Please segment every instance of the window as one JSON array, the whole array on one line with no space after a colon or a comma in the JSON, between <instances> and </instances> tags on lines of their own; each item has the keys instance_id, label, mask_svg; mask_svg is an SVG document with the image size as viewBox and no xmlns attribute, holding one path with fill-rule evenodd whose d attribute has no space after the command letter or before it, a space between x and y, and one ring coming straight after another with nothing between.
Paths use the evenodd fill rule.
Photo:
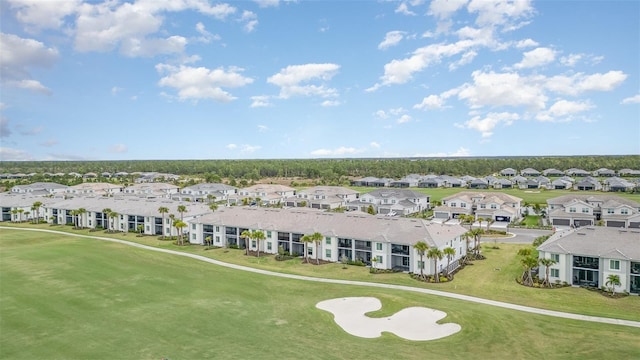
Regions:
<instances>
[{"instance_id":1,"label":"window","mask_svg":"<svg viewBox=\"0 0 640 360\"><path fill-rule=\"evenodd\" d=\"M622 209L621 210L621 214L626 215L628 214L628 209L624 208Z\"/></svg>"},{"instance_id":2,"label":"window","mask_svg":"<svg viewBox=\"0 0 640 360\"><path fill-rule=\"evenodd\" d=\"M464 208L466 208L467 203L466 205L466 203L461 203L461 207Z\"/></svg>"},{"instance_id":3,"label":"window","mask_svg":"<svg viewBox=\"0 0 640 360\"><path fill-rule=\"evenodd\" d=\"M378 264L382 264L383 262L383 257L381 256L376 256L376 263Z\"/></svg>"},{"instance_id":4,"label":"window","mask_svg":"<svg viewBox=\"0 0 640 360\"><path fill-rule=\"evenodd\" d=\"M308 247L307 252L308 255L313 255L313 249L312 247Z\"/></svg>"},{"instance_id":5,"label":"window","mask_svg":"<svg viewBox=\"0 0 640 360\"><path fill-rule=\"evenodd\" d=\"M216 226L216 232L220 232L220 227L218 226Z\"/></svg>"},{"instance_id":6,"label":"window","mask_svg":"<svg viewBox=\"0 0 640 360\"><path fill-rule=\"evenodd\" d=\"M609 208L608 210L607 208L607 214L613 214L615 213L614 209Z\"/></svg>"},{"instance_id":7,"label":"window","mask_svg":"<svg viewBox=\"0 0 640 360\"><path fill-rule=\"evenodd\" d=\"M425 267L425 262L423 261L418 261L418 269L424 269Z\"/></svg>"},{"instance_id":8,"label":"window","mask_svg":"<svg viewBox=\"0 0 640 360\"><path fill-rule=\"evenodd\" d=\"M325 244L327 245L331 245L331 238L329 237L325 237Z\"/></svg>"},{"instance_id":9,"label":"window","mask_svg":"<svg viewBox=\"0 0 640 360\"><path fill-rule=\"evenodd\" d=\"M376 243L376 250L378 251L382 251L382 243Z\"/></svg>"},{"instance_id":10,"label":"window","mask_svg":"<svg viewBox=\"0 0 640 360\"><path fill-rule=\"evenodd\" d=\"M196 224L192 224L192 230L196 230Z\"/></svg>"},{"instance_id":11,"label":"window","mask_svg":"<svg viewBox=\"0 0 640 360\"><path fill-rule=\"evenodd\" d=\"M215 242L218 243L220 243L220 236L216 236L215 238Z\"/></svg>"},{"instance_id":12,"label":"window","mask_svg":"<svg viewBox=\"0 0 640 360\"><path fill-rule=\"evenodd\" d=\"M452 207L456 207L457 205L458 204L454 202L449 205Z\"/></svg>"},{"instance_id":13,"label":"window","mask_svg":"<svg viewBox=\"0 0 640 360\"><path fill-rule=\"evenodd\" d=\"M256 246L256 241L254 240L252 240L251 245L252 248L255 248Z\"/></svg>"},{"instance_id":14,"label":"window","mask_svg":"<svg viewBox=\"0 0 640 360\"><path fill-rule=\"evenodd\" d=\"M551 254L551 259L557 263L559 263L560 259L559 254Z\"/></svg>"},{"instance_id":15,"label":"window","mask_svg":"<svg viewBox=\"0 0 640 360\"><path fill-rule=\"evenodd\" d=\"M575 213L576 212L576 208L575 207L571 207L569 210L570 213Z\"/></svg>"},{"instance_id":16,"label":"window","mask_svg":"<svg viewBox=\"0 0 640 360\"><path fill-rule=\"evenodd\" d=\"M559 273L559 269L555 269L554 268L550 269L550 276L552 277L556 277L556 278L560 276Z\"/></svg>"},{"instance_id":17,"label":"window","mask_svg":"<svg viewBox=\"0 0 640 360\"><path fill-rule=\"evenodd\" d=\"M271 231L267 231L267 238L271 238L272 236L272 232Z\"/></svg>"},{"instance_id":18,"label":"window","mask_svg":"<svg viewBox=\"0 0 640 360\"><path fill-rule=\"evenodd\" d=\"M325 252L325 257L327 258L331 258L331 249L326 249Z\"/></svg>"},{"instance_id":19,"label":"window","mask_svg":"<svg viewBox=\"0 0 640 360\"><path fill-rule=\"evenodd\" d=\"M486 208L486 204L481 204L480 207L481 209L485 209Z\"/></svg>"},{"instance_id":20,"label":"window","mask_svg":"<svg viewBox=\"0 0 640 360\"><path fill-rule=\"evenodd\" d=\"M618 260L610 260L609 269L612 270L620 270L620 261Z\"/></svg>"},{"instance_id":21,"label":"window","mask_svg":"<svg viewBox=\"0 0 640 360\"><path fill-rule=\"evenodd\" d=\"M194 232L192 235L192 240L196 240L196 235Z\"/></svg>"},{"instance_id":22,"label":"window","mask_svg":"<svg viewBox=\"0 0 640 360\"><path fill-rule=\"evenodd\" d=\"M497 207L497 205L495 204L491 204L491 209L496 209Z\"/></svg>"},{"instance_id":23,"label":"window","mask_svg":"<svg viewBox=\"0 0 640 360\"><path fill-rule=\"evenodd\" d=\"M270 251L272 250L272 244L271 242L267 242L267 250Z\"/></svg>"},{"instance_id":24,"label":"window","mask_svg":"<svg viewBox=\"0 0 640 360\"><path fill-rule=\"evenodd\" d=\"M589 213L589 208L582 208L582 213Z\"/></svg>"}]
</instances>

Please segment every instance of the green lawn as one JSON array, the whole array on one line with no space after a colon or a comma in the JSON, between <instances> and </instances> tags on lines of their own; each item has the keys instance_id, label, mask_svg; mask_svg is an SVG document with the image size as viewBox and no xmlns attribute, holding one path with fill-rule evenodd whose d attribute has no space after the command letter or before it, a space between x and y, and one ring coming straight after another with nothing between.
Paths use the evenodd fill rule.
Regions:
<instances>
[{"instance_id":1,"label":"green lawn","mask_svg":"<svg viewBox=\"0 0 640 360\"><path fill-rule=\"evenodd\" d=\"M476 359L560 358L565 359L606 358L614 354L618 358L632 358L640 352L640 329L560 319L414 293L362 287L313 283L265 276L227 269L193 260L94 240L47 234L0 230L0 359L15 359L218 359L345 359L394 358L421 359L434 357ZM383 303L383 309L371 316L387 316L407 306L429 306L446 312L450 315L443 321L461 324L462 332L436 341L411 342L386 333L379 339L362 339L347 334L333 322L331 314L315 309L316 302L342 296L377 296Z\"/></svg>"}]
</instances>

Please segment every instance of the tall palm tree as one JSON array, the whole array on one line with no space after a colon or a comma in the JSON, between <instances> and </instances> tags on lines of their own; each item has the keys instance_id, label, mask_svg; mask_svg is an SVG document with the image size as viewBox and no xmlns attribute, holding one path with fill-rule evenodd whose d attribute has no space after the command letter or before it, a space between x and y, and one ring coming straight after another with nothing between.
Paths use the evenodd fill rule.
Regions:
<instances>
[{"instance_id":1,"label":"tall palm tree","mask_svg":"<svg viewBox=\"0 0 640 360\"><path fill-rule=\"evenodd\" d=\"M492 218L488 218L486 219L487 223L487 232L490 231L490 226L496 221Z\"/></svg>"},{"instance_id":2,"label":"tall palm tree","mask_svg":"<svg viewBox=\"0 0 640 360\"><path fill-rule=\"evenodd\" d=\"M438 260L441 260L444 256L442 251L439 248L435 247L431 247L427 252L426 257L434 260L434 274L435 282L439 282L439 273L437 269Z\"/></svg>"},{"instance_id":3,"label":"tall palm tree","mask_svg":"<svg viewBox=\"0 0 640 360\"><path fill-rule=\"evenodd\" d=\"M77 213L78 213L77 209L73 209L68 211L68 214L72 216L74 228L76 228L78 227L77 220Z\"/></svg>"},{"instance_id":4,"label":"tall palm tree","mask_svg":"<svg viewBox=\"0 0 640 360\"><path fill-rule=\"evenodd\" d=\"M545 278L543 282L543 286L546 286L551 287L549 279L550 275L550 266L556 264L556 261L550 258L541 258L538 260L538 264L544 266L545 268Z\"/></svg>"},{"instance_id":5,"label":"tall palm tree","mask_svg":"<svg viewBox=\"0 0 640 360\"><path fill-rule=\"evenodd\" d=\"M28 220L29 216L31 213L31 211L26 211L24 212L25 216L25 220Z\"/></svg>"},{"instance_id":6,"label":"tall palm tree","mask_svg":"<svg viewBox=\"0 0 640 360\"><path fill-rule=\"evenodd\" d=\"M423 241L417 241L413 246L413 247L417 252L420 257L420 265L421 263L420 270L420 275L424 280L424 264L425 264L423 260L425 254L429 247L427 243Z\"/></svg>"},{"instance_id":7,"label":"tall palm tree","mask_svg":"<svg viewBox=\"0 0 640 360\"><path fill-rule=\"evenodd\" d=\"M31 212L29 212L35 215L33 216L32 217L32 223L35 224L38 222L37 219L36 213L37 209L33 204L30 209L31 209ZM28 218L28 215L27 216Z\"/></svg>"},{"instance_id":8,"label":"tall palm tree","mask_svg":"<svg viewBox=\"0 0 640 360\"><path fill-rule=\"evenodd\" d=\"M316 264L319 265L319 246L321 243L324 237L321 233L317 232L312 233L310 236L311 241L315 244L315 250Z\"/></svg>"},{"instance_id":9,"label":"tall palm tree","mask_svg":"<svg viewBox=\"0 0 640 360\"><path fill-rule=\"evenodd\" d=\"M262 241L266 239L266 237L263 231L257 230L251 233L252 238L256 240L257 240L257 255L255 256L259 257L259 252L260 246Z\"/></svg>"},{"instance_id":10,"label":"tall palm tree","mask_svg":"<svg viewBox=\"0 0 640 360\"><path fill-rule=\"evenodd\" d=\"M170 235L170 239L172 239L172 230L174 226L174 222L176 221L175 216L174 214L169 214L170 224L169 223Z\"/></svg>"},{"instance_id":11,"label":"tall palm tree","mask_svg":"<svg viewBox=\"0 0 640 360\"><path fill-rule=\"evenodd\" d=\"M452 247L447 247L442 250L443 254L447 259L447 269L446 267L447 277L448 277L450 272L449 269L450 263L452 258L455 256L456 252L454 248Z\"/></svg>"},{"instance_id":12,"label":"tall palm tree","mask_svg":"<svg viewBox=\"0 0 640 360\"><path fill-rule=\"evenodd\" d=\"M185 205L179 205L177 208L177 210L180 214L180 220L183 221L184 221L183 218L184 213L187 212L187 209Z\"/></svg>"},{"instance_id":13,"label":"tall palm tree","mask_svg":"<svg viewBox=\"0 0 640 360\"><path fill-rule=\"evenodd\" d=\"M619 275L614 274L610 274L607 278L605 285L608 286L610 285L611 292L611 296L615 296L615 287L621 285L621 283Z\"/></svg>"},{"instance_id":14,"label":"tall palm tree","mask_svg":"<svg viewBox=\"0 0 640 360\"><path fill-rule=\"evenodd\" d=\"M16 218L15 214L16 216L19 212L18 213L18 209L12 209L11 212L12 216L13 214L14 216L13 218L15 219Z\"/></svg>"},{"instance_id":15,"label":"tall palm tree","mask_svg":"<svg viewBox=\"0 0 640 360\"><path fill-rule=\"evenodd\" d=\"M480 228L476 228L468 231L465 235L470 238L473 238L474 242L473 248L473 252L474 258L478 255L479 251L480 240L480 236L485 232Z\"/></svg>"},{"instance_id":16,"label":"tall palm tree","mask_svg":"<svg viewBox=\"0 0 640 360\"><path fill-rule=\"evenodd\" d=\"M84 226L83 219L84 214L88 213L86 212L88 211L84 208L79 208L77 211L76 215L78 216L78 225L81 230Z\"/></svg>"},{"instance_id":17,"label":"tall palm tree","mask_svg":"<svg viewBox=\"0 0 640 360\"><path fill-rule=\"evenodd\" d=\"M312 242L314 242L313 241L310 235L304 235L300 240L304 245L304 259L308 264L308 244Z\"/></svg>"},{"instance_id":18,"label":"tall palm tree","mask_svg":"<svg viewBox=\"0 0 640 360\"><path fill-rule=\"evenodd\" d=\"M162 237L161 237L164 241L165 235L165 213L166 215L169 211L170 210L166 207L162 206L158 208L158 212L161 214L162 218Z\"/></svg>"},{"instance_id":19,"label":"tall palm tree","mask_svg":"<svg viewBox=\"0 0 640 360\"><path fill-rule=\"evenodd\" d=\"M520 261L523 268L524 269L522 277L522 281L523 285L528 286L533 286L532 270L538 263L538 259L530 255L527 256L523 257Z\"/></svg>"},{"instance_id":20,"label":"tall palm tree","mask_svg":"<svg viewBox=\"0 0 640 360\"><path fill-rule=\"evenodd\" d=\"M17 208L19 222L21 223L22 221L22 214L24 213L24 209L20 208L18 210Z\"/></svg>"},{"instance_id":21,"label":"tall palm tree","mask_svg":"<svg viewBox=\"0 0 640 360\"><path fill-rule=\"evenodd\" d=\"M105 208L101 210L102 214L103 226L104 228L105 226L104 222L106 222L106 227L108 232L110 232L109 220L110 214L113 211L109 208Z\"/></svg>"},{"instance_id":22,"label":"tall palm tree","mask_svg":"<svg viewBox=\"0 0 640 360\"><path fill-rule=\"evenodd\" d=\"M188 226L185 222L181 220L176 220L173 225L176 229L178 236L178 237L180 241L180 245L184 245L184 242L183 229Z\"/></svg>"},{"instance_id":23,"label":"tall palm tree","mask_svg":"<svg viewBox=\"0 0 640 360\"><path fill-rule=\"evenodd\" d=\"M218 209L218 204L214 203L213 203L209 204L210 211L211 209L213 213L214 212Z\"/></svg>"},{"instance_id":24,"label":"tall palm tree","mask_svg":"<svg viewBox=\"0 0 640 360\"><path fill-rule=\"evenodd\" d=\"M40 216L40 208L42 207L43 203L39 201L35 201L32 206L34 209L35 207L36 215L36 219L39 224Z\"/></svg>"},{"instance_id":25,"label":"tall palm tree","mask_svg":"<svg viewBox=\"0 0 640 360\"><path fill-rule=\"evenodd\" d=\"M110 211L109 213L109 217L110 221L109 220L110 225L108 226L112 229L111 230L115 232L116 230L116 222L119 216L119 214L118 213L114 211Z\"/></svg>"},{"instance_id":26,"label":"tall palm tree","mask_svg":"<svg viewBox=\"0 0 640 360\"><path fill-rule=\"evenodd\" d=\"M245 244L246 254L248 257L249 253L249 242L252 237L252 232L248 230L244 230L240 235L241 238L245 239Z\"/></svg>"}]
</instances>

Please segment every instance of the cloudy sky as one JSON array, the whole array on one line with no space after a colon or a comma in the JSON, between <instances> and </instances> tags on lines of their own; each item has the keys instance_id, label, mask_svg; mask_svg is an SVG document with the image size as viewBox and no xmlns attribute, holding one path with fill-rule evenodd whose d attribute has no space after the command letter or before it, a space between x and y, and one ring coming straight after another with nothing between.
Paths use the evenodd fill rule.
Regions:
<instances>
[{"instance_id":1,"label":"cloudy sky","mask_svg":"<svg viewBox=\"0 0 640 360\"><path fill-rule=\"evenodd\" d=\"M0 109L0 158L4 160L214 159L291 158L640 154L640 1L417 0L397 1L290 1L268 0L222 2L202 0L83 1L79 0L4 0L0 2L0 54L1 76Z\"/></svg>"}]
</instances>

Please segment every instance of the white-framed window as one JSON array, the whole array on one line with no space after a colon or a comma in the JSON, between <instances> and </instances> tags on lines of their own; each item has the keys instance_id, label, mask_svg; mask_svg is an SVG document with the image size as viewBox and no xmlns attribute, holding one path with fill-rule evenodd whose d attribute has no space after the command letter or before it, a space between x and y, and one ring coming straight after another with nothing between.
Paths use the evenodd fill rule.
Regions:
<instances>
[{"instance_id":1,"label":"white-framed window","mask_svg":"<svg viewBox=\"0 0 640 360\"><path fill-rule=\"evenodd\" d=\"M313 255L313 247L311 247L309 246L307 250L307 255Z\"/></svg>"},{"instance_id":2,"label":"white-framed window","mask_svg":"<svg viewBox=\"0 0 640 360\"><path fill-rule=\"evenodd\" d=\"M216 236L215 238L215 242L218 243L220 243L220 236Z\"/></svg>"},{"instance_id":3,"label":"white-framed window","mask_svg":"<svg viewBox=\"0 0 640 360\"><path fill-rule=\"evenodd\" d=\"M376 263L378 264L382 264L383 262L383 257L381 256L376 256Z\"/></svg>"},{"instance_id":4,"label":"white-framed window","mask_svg":"<svg viewBox=\"0 0 640 360\"><path fill-rule=\"evenodd\" d=\"M551 254L551 259L557 263L559 263L560 259L559 254Z\"/></svg>"},{"instance_id":5,"label":"white-framed window","mask_svg":"<svg viewBox=\"0 0 640 360\"><path fill-rule=\"evenodd\" d=\"M466 208L467 203L466 205L466 203L461 203L461 207L464 208Z\"/></svg>"},{"instance_id":6,"label":"white-framed window","mask_svg":"<svg viewBox=\"0 0 640 360\"><path fill-rule=\"evenodd\" d=\"M251 245L252 248L255 248L256 246L256 240L252 240Z\"/></svg>"},{"instance_id":7,"label":"white-framed window","mask_svg":"<svg viewBox=\"0 0 640 360\"><path fill-rule=\"evenodd\" d=\"M480 208L485 209L486 208L486 204L482 204L481 203Z\"/></svg>"},{"instance_id":8,"label":"white-framed window","mask_svg":"<svg viewBox=\"0 0 640 360\"><path fill-rule=\"evenodd\" d=\"M325 257L327 258L331 258L331 249L326 249L325 252Z\"/></svg>"},{"instance_id":9,"label":"white-framed window","mask_svg":"<svg viewBox=\"0 0 640 360\"><path fill-rule=\"evenodd\" d=\"M570 207L569 210L570 213L574 213L576 212L576 208L574 207Z\"/></svg>"},{"instance_id":10,"label":"white-framed window","mask_svg":"<svg viewBox=\"0 0 640 360\"><path fill-rule=\"evenodd\" d=\"M628 209L624 208L622 209L621 210L621 214L626 215L628 214Z\"/></svg>"},{"instance_id":11,"label":"white-framed window","mask_svg":"<svg viewBox=\"0 0 640 360\"><path fill-rule=\"evenodd\" d=\"M589 213L589 208L582 208L582 213Z\"/></svg>"},{"instance_id":12,"label":"white-framed window","mask_svg":"<svg viewBox=\"0 0 640 360\"><path fill-rule=\"evenodd\" d=\"M497 207L497 205L495 204L491 204L491 209L496 209Z\"/></svg>"},{"instance_id":13,"label":"white-framed window","mask_svg":"<svg viewBox=\"0 0 640 360\"><path fill-rule=\"evenodd\" d=\"M614 214L615 212L615 210L611 208L610 208L608 209L607 210L607 214Z\"/></svg>"},{"instance_id":14,"label":"white-framed window","mask_svg":"<svg viewBox=\"0 0 640 360\"><path fill-rule=\"evenodd\" d=\"M270 251L272 250L272 242L267 242L267 250Z\"/></svg>"},{"instance_id":15,"label":"white-framed window","mask_svg":"<svg viewBox=\"0 0 640 360\"><path fill-rule=\"evenodd\" d=\"M556 278L560 276L559 273L559 269L551 268L550 271L550 276L552 277L556 277Z\"/></svg>"},{"instance_id":16,"label":"white-framed window","mask_svg":"<svg viewBox=\"0 0 640 360\"><path fill-rule=\"evenodd\" d=\"M458 204L454 202L449 205L452 207L456 207L457 205Z\"/></svg>"},{"instance_id":17,"label":"white-framed window","mask_svg":"<svg viewBox=\"0 0 640 360\"><path fill-rule=\"evenodd\" d=\"M192 230L196 230L196 224L192 224Z\"/></svg>"},{"instance_id":18,"label":"white-framed window","mask_svg":"<svg viewBox=\"0 0 640 360\"><path fill-rule=\"evenodd\" d=\"M418 261L418 269L424 269L425 267L425 262L423 261Z\"/></svg>"},{"instance_id":19,"label":"white-framed window","mask_svg":"<svg viewBox=\"0 0 640 360\"><path fill-rule=\"evenodd\" d=\"M216 232L220 232L220 227L218 226L216 226Z\"/></svg>"},{"instance_id":20,"label":"white-framed window","mask_svg":"<svg viewBox=\"0 0 640 360\"><path fill-rule=\"evenodd\" d=\"M619 260L615 260L611 259L609 265L609 269L612 270L620 270L620 262Z\"/></svg>"},{"instance_id":21,"label":"white-framed window","mask_svg":"<svg viewBox=\"0 0 640 360\"><path fill-rule=\"evenodd\" d=\"M329 237L325 237L325 244L327 245L331 245L331 238Z\"/></svg>"},{"instance_id":22,"label":"white-framed window","mask_svg":"<svg viewBox=\"0 0 640 360\"><path fill-rule=\"evenodd\" d=\"M272 232L271 231L267 231L267 238L271 238L272 236Z\"/></svg>"},{"instance_id":23,"label":"white-framed window","mask_svg":"<svg viewBox=\"0 0 640 360\"><path fill-rule=\"evenodd\" d=\"M376 250L378 251L382 251L382 243L376 243Z\"/></svg>"},{"instance_id":24,"label":"white-framed window","mask_svg":"<svg viewBox=\"0 0 640 360\"><path fill-rule=\"evenodd\" d=\"M196 240L196 234L194 233L192 233L192 240Z\"/></svg>"}]
</instances>

